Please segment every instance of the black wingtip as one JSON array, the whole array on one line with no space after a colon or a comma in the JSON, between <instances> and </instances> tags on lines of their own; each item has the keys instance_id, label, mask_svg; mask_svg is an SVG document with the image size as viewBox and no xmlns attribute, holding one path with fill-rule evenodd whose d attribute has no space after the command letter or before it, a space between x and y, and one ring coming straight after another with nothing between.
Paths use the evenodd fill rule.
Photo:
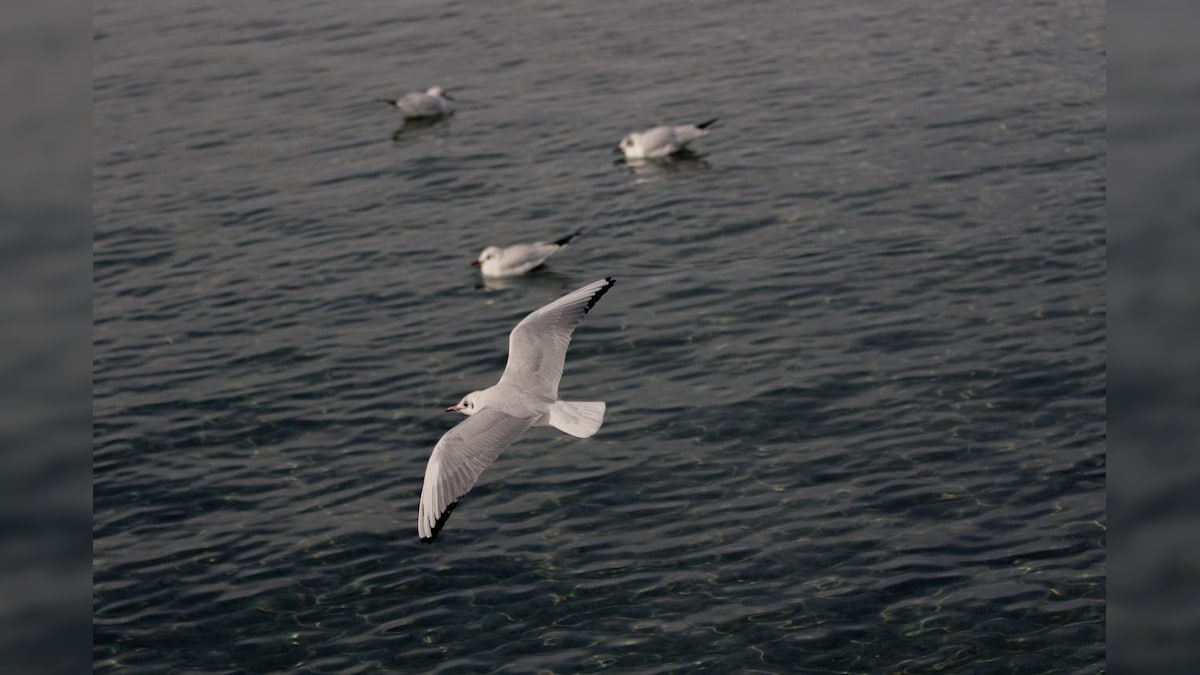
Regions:
<instances>
[{"instance_id":1,"label":"black wingtip","mask_svg":"<svg viewBox=\"0 0 1200 675\"><path fill-rule=\"evenodd\" d=\"M566 245L571 239L577 236L582 233L582 230L578 230L573 233L567 235L553 242L555 245L562 246Z\"/></svg>"},{"instance_id":2,"label":"black wingtip","mask_svg":"<svg viewBox=\"0 0 1200 675\"><path fill-rule=\"evenodd\" d=\"M444 526L450 515L459 502L455 501L449 505L436 521L432 529L429 537L420 537L420 542L428 544L433 543L439 533Z\"/></svg>"},{"instance_id":3,"label":"black wingtip","mask_svg":"<svg viewBox=\"0 0 1200 675\"><path fill-rule=\"evenodd\" d=\"M695 126L700 129L704 129L708 127L717 122L719 118L713 118L709 120L696 125Z\"/></svg>"},{"instance_id":4,"label":"black wingtip","mask_svg":"<svg viewBox=\"0 0 1200 675\"><path fill-rule=\"evenodd\" d=\"M599 300L615 283L615 279L611 277L606 277L605 280L607 284L596 291L589 300L583 311L586 315L590 310Z\"/></svg>"}]
</instances>

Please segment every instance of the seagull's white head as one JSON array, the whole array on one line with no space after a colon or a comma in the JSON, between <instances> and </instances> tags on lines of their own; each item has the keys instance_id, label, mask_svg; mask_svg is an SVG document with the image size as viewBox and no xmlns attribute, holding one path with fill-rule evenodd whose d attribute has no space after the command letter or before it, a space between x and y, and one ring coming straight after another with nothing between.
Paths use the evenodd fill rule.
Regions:
<instances>
[{"instance_id":1,"label":"seagull's white head","mask_svg":"<svg viewBox=\"0 0 1200 675\"><path fill-rule=\"evenodd\" d=\"M438 86L433 86L428 89L426 93L430 96L439 98L443 98L447 100L452 100L451 98L442 87Z\"/></svg>"},{"instance_id":2,"label":"seagull's white head","mask_svg":"<svg viewBox=\"0 0 1200 675\"><path fill-rule=\"evenodd\" d=\"M446 412L460 412L468 416L478 412L481 406L481 392L475 391L468 394L457 404L446 408Z\"/></svg>"},{"instance_id":3,"label":"seagull's white head","mask_svg":"<svg viewBox=\"0 0 1200 675\"><path fill-rule=\"evenodd\" d=\"M498 261L501 255L502 251L498 246L489 246L482 250L477 259L472 262L472 265L482 265L487 266L487 263L494 260Z\"/></svg>"},{"instance_id":4,"label":"seagull's white head","mask_svg":"<svg viewBox=\"0 0 1200 675\"><path fill-rule=\"evenodd\" d=\"M623 137L614 151L623 153L627 157L639 157L644 154L640 146L639 140L636 133L629 133Z\"/></svg>"}]
</instances>

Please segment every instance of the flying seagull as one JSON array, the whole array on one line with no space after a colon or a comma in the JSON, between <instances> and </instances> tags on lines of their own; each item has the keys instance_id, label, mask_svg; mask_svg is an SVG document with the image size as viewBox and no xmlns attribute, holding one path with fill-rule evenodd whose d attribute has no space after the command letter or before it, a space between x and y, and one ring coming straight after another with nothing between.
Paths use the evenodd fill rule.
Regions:
<instances>
[{"instance_id":1,"label":"flying seagull","mask_svg":"<svg viewBox=\"0 0 1200 675\"><path fill-rule=\"evenodd\" d=\"M573 331L585 315L614 284L615 279L605 278L590 283L529 314L510 332L508 363L498 383L486 389L469 393L457 404L447 408L446 412L461 412L469 417L442 436L432 451L426 470L419 506L417 532L422 542L432 543L455 507L502 451L533 426L551 426L580 439L595 435L602 423L606 407L604 402L563 401L558 398L558 388Z\"/></svg>"}]
</instances>

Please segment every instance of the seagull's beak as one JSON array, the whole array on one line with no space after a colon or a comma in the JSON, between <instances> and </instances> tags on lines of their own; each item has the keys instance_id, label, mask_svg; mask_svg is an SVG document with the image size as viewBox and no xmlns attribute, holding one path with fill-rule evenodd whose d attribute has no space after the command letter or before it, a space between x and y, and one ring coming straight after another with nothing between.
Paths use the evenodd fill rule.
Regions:
<instances>
[{"instance_id":1,"label":"seagull's beak","mask_svg":"<svg viewBox=\"0 0 1200 675\"><path fill-rule=\"evenodd\" d=\"M476 266L481 265L481 261L478 259L477 259L471 262L472 267L473 266Z\"/></svg>"},{"instance_id":2,"label":"seagull's beak","mask_svg":"<svg viewBox=\"0 0 1200 675\"><path fill-rule=\"evenodd\" d=\"M457 405L452 405L454 406L447 407L444 412L457 412L461 410L461 407Z\"/></svg>"},{"instance_id":3,"label":"seagull's beak","mask_svg":"<svg viewBox=\"0 0 1200 675\"><path fill-rule=\"evenodd\" d=\"M614 146L612 153L621 153L623 152L621 147L619 143L618 145Z\"/></svg>"}]
</instances>

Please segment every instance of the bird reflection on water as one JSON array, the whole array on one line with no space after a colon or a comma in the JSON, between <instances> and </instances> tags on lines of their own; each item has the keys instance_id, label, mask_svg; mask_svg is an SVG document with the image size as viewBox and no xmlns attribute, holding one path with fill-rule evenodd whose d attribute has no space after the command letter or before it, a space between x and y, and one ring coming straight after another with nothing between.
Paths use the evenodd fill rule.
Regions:
<instances>
[{"instance_id":1,"label":"bird reflection on water","mask_svg":"<svg viewBox=\"0 0 1200 675\"><path fill-rule=\"evenodd\" d=\"M615 165L622 166L630 173L634 175L638 183L647 182L678 174L705 171L711 168L706 156L687 149L684 149L668 157L652 159L628 159L620 158L614 161Z\"/></svg>"},{"instance_id":2,"label":"bird reflection on water","mask_svg":"<svg viewBox=\"0 0 1200 675\"><path fill-rule=\"evenodd\" d=\"M479 277L474 287L478 289L492 291L501 291L510 289L515 287L552 289L558 291L568 288L576 279L553 270L543 265L522 276L497 278L493 277Z\"/></svg>"},{"instance_id":3,"label":"bird reflection on water","mask_svg":"<svg viewBox=\"0 0 1200 675\"><path fill-rule=\"evenodd\" d=\"M403 124L392 132L391 140L395 142L416 138L441 128L449 129L450 116L429 118L409 118L404 120Z\"/></svg>"}]
</instances>

